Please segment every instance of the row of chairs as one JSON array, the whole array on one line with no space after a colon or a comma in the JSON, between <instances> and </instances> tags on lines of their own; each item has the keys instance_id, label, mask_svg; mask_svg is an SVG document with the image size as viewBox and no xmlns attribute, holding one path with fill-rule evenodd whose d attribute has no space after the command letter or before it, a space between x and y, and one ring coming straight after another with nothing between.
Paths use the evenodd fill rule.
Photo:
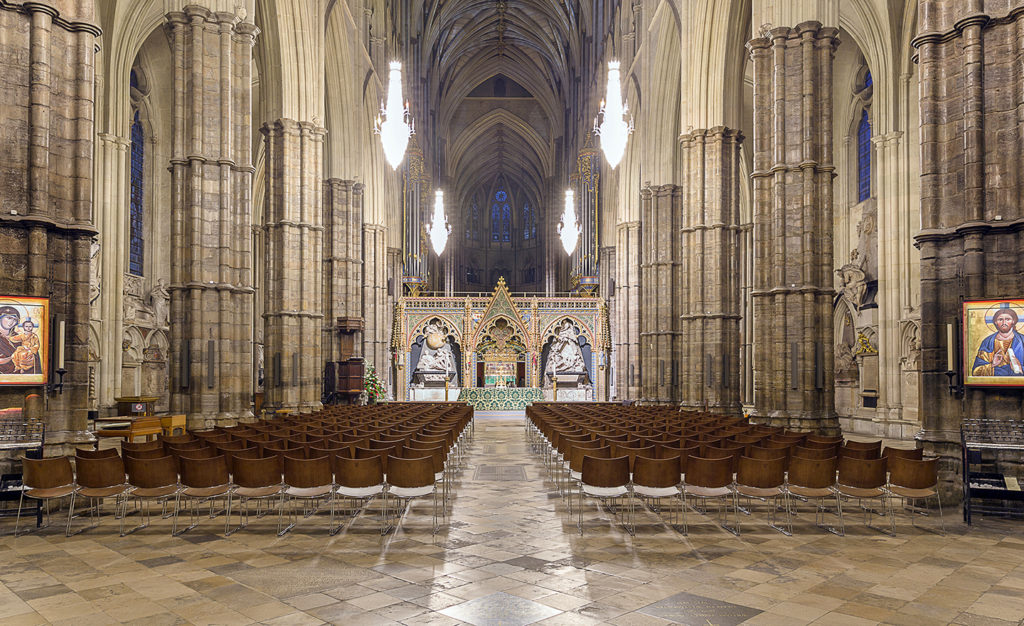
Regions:
<instances>
[{"instance_id":1,"label":"row of chairs","mask_svg":"<svg viewBox=\"0 0 1024 626\"><path fill-rule=\"evenodd\" d=\"M600 428L588 430L578 428L583 420L563 421L556 419L547 424L539 423L529 420L528 435L534 443L544 442L545 462L555 471L555 481L566 500L571 514L573 489L579 503L578 527L582 533L582 504L584 497L629 499L627 529L633 532L634 496L649 504L666 497L679 497L685 533L687 499L697 500L704 506L709 499L730 502L736 515L732 528L722 518L722 526L739 534L739 513L748 511L738 505L739 498L772 501L768 511L769 525L786 533L792 533L792 496L802 500L817 498L816 524L839 534L845 534L841 499L877 499L890 521L890 533L895 531L895 513L890 501L895 498L913 501L937 496L936 460L922 461L920 450L881 449L881 442L843 442L842 438L831 438L777 431L766 437L746 441L718 440L709 443L693 442L688 447L623 445L619 439L602 437ZM833 499L840 524L838 530L823 524L823 499ZM779 498L787 517L784 530L774 519ZM726 428L736 428L735 420L725 419ZM920 508L910 507L912 524Z\"/></svg>"},{"instance_id":2,"label":"row of chairs","mask_svg":"<svg viewBox=\"0 0 1024 626\"><path fill-rule=\"evenodd\" d=\"M374 418L391 417L372 424L367 415L360 425L380 438L333 443L331 437L302 440L297 447L279 445L290 438L247 439L244 433L287 431L309 432L309 423L286 420L161 437L152 442L122 444L123 460L116 450L78 450L75 459L77 480L68 457L25 462L25 490L19 506L19 518L25 496L44 500L71 497L66 533L70 534L76 498L88 498L92 515L96 519L100 502L114 496L123 534L129 499L142 509L143 521L139 528L149 524L149 503L158 502L165 515L170 501L174 501L172 531L177 534L177 517L183 501L189 505L192 527L198 522L197 503L210 502L212 516L215 501L225 500L225 531L228 535L233 498L239 498L243 506L241 528L247 524L250 499L262 503L278 499L278 532L283 534L295 526L295 506L288 509L290 523L282 529L286 501L304 501L307 516L327 504L331 509L331 533L341 528L334 526L334 499L343 497L360 505L351 509L354 516L364 505L379 495L383 500L382 533L393 526L389 520L404 506L389 507L391 500L405 506L412 498L435 494L440 482L442 498L441 518L446 515L452 477L457 468L460 448L472 426L472 408L465 405L396 411L389 416L374 411ZM404 434L384 440L400 424ZM435 500L433 531L438 530L438 508Z\"/></svg>"}]
</instances>

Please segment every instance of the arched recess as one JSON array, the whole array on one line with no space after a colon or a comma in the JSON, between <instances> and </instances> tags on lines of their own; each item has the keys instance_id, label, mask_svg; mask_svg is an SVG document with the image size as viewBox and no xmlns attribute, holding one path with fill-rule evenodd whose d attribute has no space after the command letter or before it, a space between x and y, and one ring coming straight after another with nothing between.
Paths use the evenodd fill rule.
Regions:
<instances>
[{"instance_id":1,"label":"arched recess","mask_svg":"<svg viewBox=\"0 0 1024 626\"><path fill-rule=\"evenodd\" d=\"M647 44L653 52L651 63L646 72L649 77L649 94L646 98L646 113L639 122L643 126L644 178L656 185L675 183L677 178L678 150L678 139L680 132L679 105L681 93L680 88L680 59L681 43L678 17L668 3L662 2L652 20Z\"/></svg>"}]
</instances>

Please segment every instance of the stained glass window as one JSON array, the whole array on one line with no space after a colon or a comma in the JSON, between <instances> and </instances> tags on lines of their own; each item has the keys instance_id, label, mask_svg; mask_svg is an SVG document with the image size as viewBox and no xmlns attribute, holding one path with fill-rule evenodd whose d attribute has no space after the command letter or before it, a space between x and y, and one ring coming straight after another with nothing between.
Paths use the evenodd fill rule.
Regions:
<instances>
[{"instance_id":1,"label":"stained glass window","mask_svg":"<svg viewBox=\"0 0 1024 626\"><path fill-rule=\"evenodd\" d=\"M509 242L511 239L511 207L508 201L508 193L500 188L495 192L491 218L492 237L492 241Z\"/></svg>"},{"instance_id":2,"label":"stained glass window","mask_svg":"<svg viewBox=\"0 0 1024 626\"><path fill-rule=\"evenodd\" d=\"M858 159L858 201L863 201L870 197L871 173L871 126L867 109L863 109L862 114L857 133Z\"/></svg>"},{"instance_id":3,"label":"stained glass window","mask_svg":"<svg viewBox=\"0 0 1024 626\"><path fill-rule=\"evenodd\" d=\"M523 208L523 240L536 239L536 222L533 207L526 201Z\"/></svg>"},{"instance_id":4,"label":"stained glass window","mask_svg":"<svg viewBox=\"0 0 1024 626\"><path fill-rule=\"evenodd\" d=\"M466 234L466 240L474 240L478 239L479 233L479 207L475 197L472 201L470 209L470 217L467 221Z\"/></svg>"},{"instance_id":5,"label":"stained glass window","mask_svg":"<svg viewBox=\"0 0 1024 626\"><path fill-rule=\"evenodd\" d=\"M138 111L136 109L130 132L131 142L130 179L130 213L129 236L129 273L136 275L143 276L144 254L143 222L144 218L143 202L144 182L144 134Z\"/></svg>"},{"instance_id":6,"label":"stained glass window","mask_svg":"<svg viewBox=\"0 0 1024 626\"><path fill-rule=\"evenodd\" d=\"M867 88L873 86L872 77L870 71L867 71L865 75L863 88Z\"/></svg>"}]
</instances>

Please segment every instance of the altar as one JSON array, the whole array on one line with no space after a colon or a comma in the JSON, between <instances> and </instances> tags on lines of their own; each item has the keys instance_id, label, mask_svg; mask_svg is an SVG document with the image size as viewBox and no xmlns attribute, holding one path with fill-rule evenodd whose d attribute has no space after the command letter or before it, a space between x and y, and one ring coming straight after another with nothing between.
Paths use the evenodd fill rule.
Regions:
<instances>
[{"instance_id":1,"label":"altar","mask_svg":"<svg viewBox=\"0 0 1024 626\"><path fill-rule=\"evenodd\" d=\"M449 378L449 397L454 399L453 389L458 389L458 397L484 410L521 410L527 403L553 397L552 377L571 374L574 384L557 383L558 401L603 401L609 396L607 367L611 346L607 306L601 298L586 292L564 297L526 296L512 298L503 277L489 296L452 297L412 295L401 297L395 306L391 349L396 385L396 400L430 399L444 393L443 380Z\"/></svg>"}]
</instances>

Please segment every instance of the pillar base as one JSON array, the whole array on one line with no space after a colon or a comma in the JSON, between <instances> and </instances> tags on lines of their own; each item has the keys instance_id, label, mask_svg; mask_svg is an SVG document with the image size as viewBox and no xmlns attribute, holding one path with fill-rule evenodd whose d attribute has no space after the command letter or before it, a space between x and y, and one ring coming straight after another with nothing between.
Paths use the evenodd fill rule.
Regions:
<instances>
[{"instance_id":1,"label":"pillar base","mask_svg":"<svg viewBox=\"0 0 1024 626\"><path fill-rule=\"evenodd\" d=\"M813 433L828 436L838 436L842 434L837 415L820 415L809 412L790 412L779 410L759 413L756 409L749 414L749 418L752 423L774 426L779 426L792 431Z\"/></svg>"}]
</instances>

